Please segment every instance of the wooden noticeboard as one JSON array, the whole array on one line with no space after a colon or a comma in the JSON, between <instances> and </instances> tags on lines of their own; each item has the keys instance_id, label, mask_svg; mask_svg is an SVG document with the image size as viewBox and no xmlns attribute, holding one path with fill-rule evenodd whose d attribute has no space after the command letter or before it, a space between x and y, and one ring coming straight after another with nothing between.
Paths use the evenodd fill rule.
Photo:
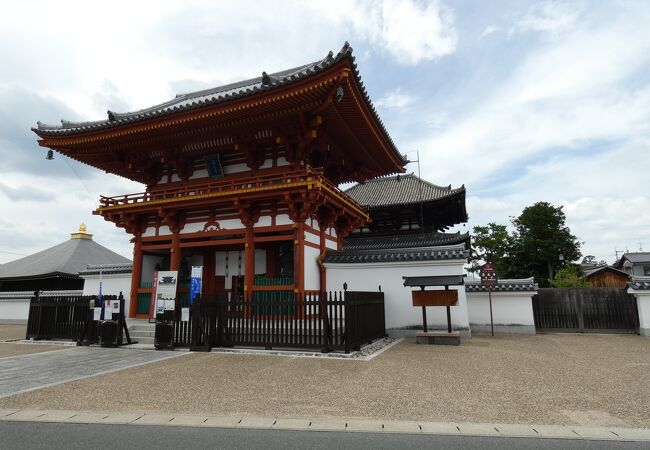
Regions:
<instances>
[{"instance_id":1,"label":"wooden noticeboard","mask_svg":"<svg viewBox=\"0 0 650 450\"><path fill-rule=\"evenodd\" d=\"M412 291L412 301L414 307L443 306L456 306L458 302L458 290L421 290L419 291Z\"/></svg>"}]
</instances>

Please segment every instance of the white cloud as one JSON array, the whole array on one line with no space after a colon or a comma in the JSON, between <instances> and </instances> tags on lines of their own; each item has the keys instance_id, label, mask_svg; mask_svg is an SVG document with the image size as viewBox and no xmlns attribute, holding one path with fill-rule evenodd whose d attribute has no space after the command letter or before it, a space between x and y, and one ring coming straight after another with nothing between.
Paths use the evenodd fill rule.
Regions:
<instances>
[{"instance_id":1,"label":"white cloud","mask_svg":"<svg viewBox=\"0 0 650 450\"><path fill-rule=\"evenodd\" d=\"M383 96L374 103L379 107L390 109L403 110L405 109L415 101L415 97L407 93L404 93L401 88L397 88L394 90L390 91Z\"/></svg>"},{"instance_id":2,"label":"white cloud","mask_svg":"<svg viewBox=\"0 0 650 450\"><path fill-rule=\"evenodd\" d=\"M546 32L552 35L568 30L575 26L581 12L581 8L574 3L570 4L565 2L553 1L546 1L530 6L528 10L517 22L510 31L510 35L519 32L531 31Z\"/></svg>"},{"instance_id":3,"label":"white cloud","mask_svg":"<svg viewBox=\"0 0 650 450\"><path fill-rule=\"evenodd\" d=\"M486 26L480 34L479 37L481 39L486 37L500 30L500 28L499 27L492 25L488 25L490 26Z\"/></svg>"},{"instance_id":4,"label":"white cloud","mask_svg":"<svg viewBox=\"0 0 650 450\"><path fill-rule=\"evenodd\" d=\"M384 0L379 7L378 2L366 1L352 13L354 29L375 45L379 45L399 62L405 64L414 65L424 60L430 60L453 53L456 49L458 39L454 24L453 12L438 1L430 1L423 4L412 0Z\"/></svg>"}]
</instances>

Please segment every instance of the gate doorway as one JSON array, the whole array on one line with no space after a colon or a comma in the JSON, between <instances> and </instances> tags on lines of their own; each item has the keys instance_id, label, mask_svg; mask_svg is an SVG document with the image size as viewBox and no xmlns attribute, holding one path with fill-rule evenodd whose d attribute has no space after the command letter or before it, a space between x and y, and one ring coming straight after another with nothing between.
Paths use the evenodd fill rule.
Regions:
<instances>
[{"instance_id":1,"label":"gate doorway","mask_svg":"<svg viewBox=\"0 0 650 450\"><path fill-rule=\"evenodd\" d=\"M626 288L614 287L604 287L602 288L547 288L539 289L537 295L533 296L533 308L536 331L578 332L576 333L595 332L638 333L639 323L636 299L626 292Z\"/></svg>"}]
</instances>

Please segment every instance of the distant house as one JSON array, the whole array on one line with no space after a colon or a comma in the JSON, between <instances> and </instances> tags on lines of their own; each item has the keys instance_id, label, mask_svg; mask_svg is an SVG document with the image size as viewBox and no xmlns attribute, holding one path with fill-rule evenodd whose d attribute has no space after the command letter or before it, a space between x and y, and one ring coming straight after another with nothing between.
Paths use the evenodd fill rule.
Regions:
<instances>
[{"instance_id":1,"label":"distant house","mask_svg":"<svg viewBox=\"0 0 650 450\"><path fill-rule=\"evenodd\" d=\"M32 292L36 291L81 290L84 286L84 279L79 276L79 272L87 269L89 264L131 264L130 260L93 241L92 234L86 233L86 227L83 223L77 232L71 233L71 238L64 242L26 257L0 265L0 292L10 292L23 291Z\"/></svg>"},{"instance_id":2,"label":"distant house","mask_svg":"<svg viewBox=\"0 0 650 450\"><path fill-rule=\"evenodd\" d=\"M629 274L610 266L603 266L594 268L584 271L584 277L590 287L622 287L627 286L630 276Z\"/></svg>"},{"instance_id":3,"label":"distant house","mask_svg":"<svg viewBox=\"0 0 650 450\"><path fill-rule=\"evenodd\" d=\"M637 276L650 276L650 252L632 252L623 254L619 261L617 261L615 267L630 275Z\"/></svg>"}]
</instances>

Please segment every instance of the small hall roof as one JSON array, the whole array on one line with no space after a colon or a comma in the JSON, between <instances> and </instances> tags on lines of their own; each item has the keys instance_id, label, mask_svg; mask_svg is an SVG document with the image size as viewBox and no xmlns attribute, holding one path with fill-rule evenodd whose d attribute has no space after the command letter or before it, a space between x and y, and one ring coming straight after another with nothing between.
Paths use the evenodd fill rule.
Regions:
<instances>
[{"instance_id":1,"label":"small hall roof","mask_svg":"<svg viewBox=\"0 0 650 450\"><path fill-rule=\"evenodd\" d=\"M417 177L412 173L408 174L375 178L363 184L358 184L349 188L345 192L361 205L371 208L419 203L420 201L429 202L452 197L458 195L462 195L464 201L465 189L464 185L458 188L452 189L451 185L447 186L439 186Z\"/></svg>"},{"instance_id":2,"label":"small hall roof","mask_svg":"<svg viewBox=\"0 0 650 450\"><path fill-rule=\"evenodd\" d=\"M86 232L73 233L70 239L57 245L25 257L0 265L0 279L9 280L43 278L53 276L78 277L79 272L86 269L88 264L119 264L130 263L130 260L93 241Z\"/></svg>"}]
</instances>

